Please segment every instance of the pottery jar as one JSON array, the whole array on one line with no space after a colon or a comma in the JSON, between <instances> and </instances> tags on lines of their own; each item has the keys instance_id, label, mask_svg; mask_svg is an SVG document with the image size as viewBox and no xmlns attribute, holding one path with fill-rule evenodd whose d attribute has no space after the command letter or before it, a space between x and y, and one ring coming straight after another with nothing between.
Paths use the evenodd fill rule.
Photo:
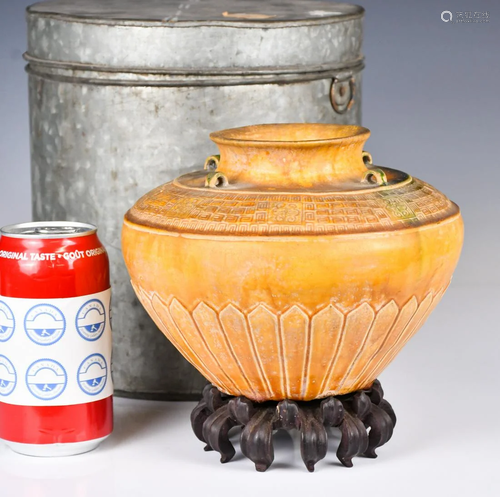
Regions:
<instances>
[{"instance_id":1,"label":"pottery jar","mask_svg":"<svg viewBox=\"0 0 500 497\"><path fill-rule=\"evenodd\" d=\"M425 321L445 292L458 261L463 239L463 226L459 208L437 189L401 171L372 165L370 155L362 151L370 131L354 125L302 124L278 124L231 129L210 134L221 153L208 159L204 170L182 176L145 194L125 216L122 240L123 253L135 291L146 310L166 336L203 375L223 392L259 401L287 399L310 400L368 388Z\"/></svg>"}]
</instances>

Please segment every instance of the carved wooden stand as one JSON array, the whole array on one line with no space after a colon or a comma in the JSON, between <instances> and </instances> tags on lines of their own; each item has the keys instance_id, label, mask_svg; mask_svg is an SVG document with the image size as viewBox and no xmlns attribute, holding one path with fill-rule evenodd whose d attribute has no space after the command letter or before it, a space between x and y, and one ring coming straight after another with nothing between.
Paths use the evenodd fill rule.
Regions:
<instances>
[{"instance_id":1,"label":"carved wooden stand","mask_svg":"<svg viewBox=\"0 0 500 497\"><path fill-rule=\"evenodd\" d=\"M316 463L327 455L328 438L326 428L337 427L341 430L341 441L337 450L337 458L345 467L353 467L352 458L359 455L372 458L378 457L374 450L383 445L391 438L397 419L391 406L383 397L383 391L380 383L377 379L370 389L359 391L346 395L305 402L297 402L289 400L256 403L244 397L233 397L225 395L212 385L207 385L203 392L203 398L192 412L191 417L192 428L197 437L206 444L205 451L215 450L220 453L222 463L228 462L235 456L235 450L229 439L229 430L236 426L242 426L240 446L243 454L255 463L256 471L266 471L274 460L274 451L272 438L273 431L281 429L289 430L296 429L300 431L301 455L308 470L312 472Z\"/></svg>"}]
</instances>

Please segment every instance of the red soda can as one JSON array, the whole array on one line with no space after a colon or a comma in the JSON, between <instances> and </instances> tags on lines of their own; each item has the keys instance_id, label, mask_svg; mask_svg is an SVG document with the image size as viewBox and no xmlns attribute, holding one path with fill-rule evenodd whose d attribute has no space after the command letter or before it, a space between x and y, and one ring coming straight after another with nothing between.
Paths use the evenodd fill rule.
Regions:
<instances>
[{"instance_id":1,"label":"red soda can","mask_svg":"<svg viewBox=\"0 0 500 497\"><path fill-rule=\"evenodd\" d=\"M96 226L74 222L34 222L8 226L1 229L0 246L0 438L16 452L36 456L64 456L87 452L95 448L113 431L113 388L111 374L111 350L110 285L108 256L97 236Z\"/></svg>"}]
</instances>

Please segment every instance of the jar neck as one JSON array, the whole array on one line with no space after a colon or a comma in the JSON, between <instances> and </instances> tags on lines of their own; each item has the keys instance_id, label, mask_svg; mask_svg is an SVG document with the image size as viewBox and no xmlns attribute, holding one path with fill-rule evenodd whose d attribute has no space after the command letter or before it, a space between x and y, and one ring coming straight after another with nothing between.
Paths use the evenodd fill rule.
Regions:
<instances>
[{"instance_id":1,"label":"jar neck","mask_svg":"<svg viewBox=\"0 0 500 497\"><path fill-rule=\"evenodd\" d=\"M225 174L230 183L234 182L270 186L279 186L297 188L311 188L317 185L329 184L335 186L362 182L367 170L362 154L364 145L369 136L369 131L364 128L353 126L309 124L279 124L254 126L213 133L211 137L220 149L220 160L218 170Z\"/></svg>"}]
</instances>

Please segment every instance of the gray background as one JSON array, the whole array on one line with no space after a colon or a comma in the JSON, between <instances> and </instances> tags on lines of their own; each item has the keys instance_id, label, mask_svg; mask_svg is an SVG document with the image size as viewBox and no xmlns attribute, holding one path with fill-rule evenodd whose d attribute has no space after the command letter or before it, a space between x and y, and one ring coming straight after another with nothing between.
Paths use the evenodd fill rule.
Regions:
<instances>
[{"instance_id":1,"label":"gray background","mask_svg":"<svg viewBox=\"0 0 500 497\"><path fill-rule=\"evenodd\" d=\"M381 377L386 391L400 419L393 439L376 461L358 459L353 470L318 465L317 475L304 474L297 457L283 465L264 476L254 474L249 463L241 459L228 466L220 466L213 455L203 454L196 440L181 455L182 468L170 476L171 490L180 489L190 469L200 473L198 481L189 481L189 488L199 493L224 479L245 478L252 484L241 489L241 496L279 486L292 494L330 489L332 493L344 488L352 495L407 495L498 495L500 425L497 421L500 405L498 389L500 339L498 321L500 263L499 194L500 167L496 140L500 126L499 84L500 80L500 1L461 0L405 2L393 0L367 0L364 51L366 58L363 103L363 124L373 130L367 147L377 163L406 171L438 187L462 207L466 230L464 251L451 288L426 325ZM25 48L24 0L1 0L0 5L0 225L30 220L29 143L26 77L21 56ZM120 459L120 437L129 437L141 424L127 415L130 403L117 410L118 431L113 444L103 447L100 458L107 452ZM178 429L174 432L161 424L165 437L176 437L178 430L188 438L187 418L173 416L179 409L187 412L189 407L150 403ZM490 11L490 23L454 24L441 22L441 11ZM123 474L123 485L108 487L124 496L139 484L132 474ZM25 480L0 469L1 479L27 489ZM155 495L155 476L160 486L161 474L150 474L151 495ZM60 495L75 494L70 482ZM59 495L48 482L47 495ZM276 460L287 457L277 449ZM9 463L7 452L0 455ZM202 472L209 471L204 482Z\"/></svg>"}]
</instances>

